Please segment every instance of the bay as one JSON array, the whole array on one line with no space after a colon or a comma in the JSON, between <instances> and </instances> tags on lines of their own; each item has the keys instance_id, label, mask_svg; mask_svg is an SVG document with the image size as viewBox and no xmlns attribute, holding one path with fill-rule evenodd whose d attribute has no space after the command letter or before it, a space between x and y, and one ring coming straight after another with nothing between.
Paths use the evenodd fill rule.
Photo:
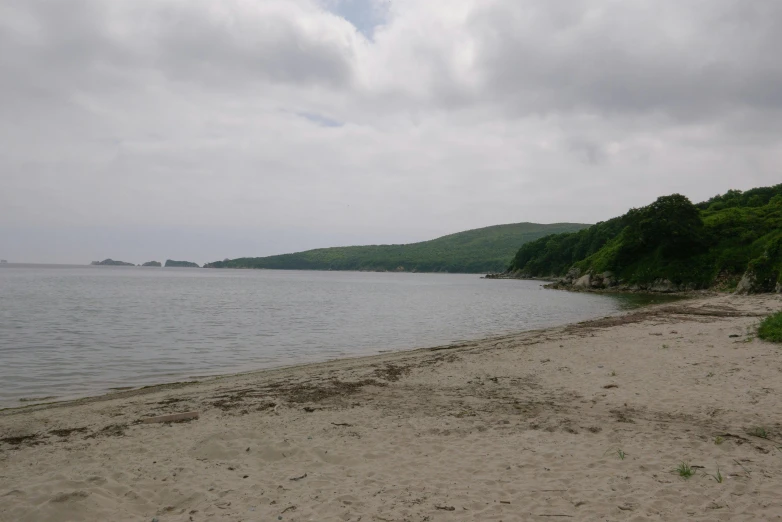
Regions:
<instances>
[{"instance_id":1,"label":"bay","mask_svg":"<svg viewBox=\"0 0 782 522\"><path fill-rule=\"evenodd\" d=\"M478 275L194 269L119 267L16 265L0 265L0 407L19 406L23 399L50 397L62 399L92 395L119 388L201 378L207 376L429 346L563 324L607 315L647 302L637 297L582 294L545 290L539 282L510 280L482 280Z\"/></svg>"}]
</instances>

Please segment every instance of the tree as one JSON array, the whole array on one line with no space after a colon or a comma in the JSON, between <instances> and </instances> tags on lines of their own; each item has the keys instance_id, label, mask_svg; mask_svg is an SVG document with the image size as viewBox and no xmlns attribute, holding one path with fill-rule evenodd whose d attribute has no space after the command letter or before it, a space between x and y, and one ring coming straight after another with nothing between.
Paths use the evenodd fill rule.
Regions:
<instances>
[{"instance_id":1,"label":"tree","mask_svg":"<svg viewBox=\"0 0 782 522\"><path fill-rule=\"evenodd\" d=\"M664 257L672 258L690 256L702 248L704 237L704 226L699 211L686 196L678 194L661 197L649 206L638 209L632 209L627 215L628 226L624 231L619 258L630 258L657 250Z\"/></svg>"}]
</instances>

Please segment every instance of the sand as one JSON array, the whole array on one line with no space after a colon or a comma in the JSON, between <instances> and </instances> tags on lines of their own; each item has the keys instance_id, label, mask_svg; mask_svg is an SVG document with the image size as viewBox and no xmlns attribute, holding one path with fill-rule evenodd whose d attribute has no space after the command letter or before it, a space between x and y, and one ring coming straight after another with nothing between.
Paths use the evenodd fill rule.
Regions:
<instances>
[{"instance_id":1,"label":"sand","mask_svg":"<svg viewBox=\"0 0 782 522\"><path fill-rule=\"evenodd\" d=\"M193 384L163 386L74 402L0 411L0 520L7 521L322 521L702 520L770 520L782 518L782 404L782 347L753 338L759 318L782 308L779 296L712 296L637 311L621 317L449 346L220 378ZM192 411L200 413L198 420L168 424L138 422L145 417ZM687 480L674 471L684 461L695 473ZM758 426L767 429L767 439L749 433Z\"/></svg>"}]
</instances>

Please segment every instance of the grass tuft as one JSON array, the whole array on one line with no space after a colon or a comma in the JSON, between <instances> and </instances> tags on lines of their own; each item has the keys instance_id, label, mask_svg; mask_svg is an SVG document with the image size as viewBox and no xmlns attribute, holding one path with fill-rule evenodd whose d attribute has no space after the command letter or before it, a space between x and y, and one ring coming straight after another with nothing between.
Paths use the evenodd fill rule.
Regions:
<instances>
[{"instance_id":1,"label":"grass tuft","mask_svg":"<svg viewBox=\"0 0 782 522\"><path fill-rule=\"evenodd\" d=\"M764 340L772 342L781 343L782 341L782 312L778 312L764 319L760 324L758 331L758 337Z\"/></svg>"},{"instance_id":2,"label":"grass tuft","mask_svg":"<svg viewBox=\"0 0 782 522\"><path fill-rule=\"evenodd\" d=\"M718 483L723 483L724 481L724 477L721 473L721 472L718 466L716 472L717 473L713 474L704 473L704 475L712 478Z\"/></svg>"},{"instance_id":3,"label":"grass tuft","mask_svg":"<svg viewBox=\"0 0 782 522\"><path fill-rule=\"evenodd\" d=\"M627 456L627 454L624 450L620 449L613 450L613 451L609 449L602 455L605 456L610 452L612 452L612 454L617 456L620 460L624 460ZM594 432L592 427L589 429L595 433L600 432L599 428L595 431Z\"/></svg>"},{"instance_id":4,"label":"grass tuft","mask_svg":"<svg viewBox=\"0 0 782 522\"><path fill-rule=\"evenodd\" d=\"M746 432L750 435L761 438L766 439L770 438L770 433L766 428L758 426L751 429Z\"/></svg>"},{"instance_id":5,"label":"grass tuft","mask_svg":"<svg viewBox=\"0 0 782 522\"><path fill-rule=\"evenodd\" d=\"M725 440L724 437L720 436L716 436L714 441L715 445L721 445L724 441Z\"/></svg>"},{"instance_id":6,"label":"grass tuft","mask_svg":"<svg viewBox=\"0 0 782 522\"><path fill-rule=\"evenodd\" d=\"M688 479L693 476L695 472L689 464L685 462L681 462L679 466L675 470L681 478Z\"/></svg>"}]
</instances>

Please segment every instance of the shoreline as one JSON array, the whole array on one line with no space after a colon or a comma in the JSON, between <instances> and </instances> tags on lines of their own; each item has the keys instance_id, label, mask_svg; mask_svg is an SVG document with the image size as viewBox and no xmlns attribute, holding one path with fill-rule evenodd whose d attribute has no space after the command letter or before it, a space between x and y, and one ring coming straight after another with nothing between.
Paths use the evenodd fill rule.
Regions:
<instances>
[{"instance_id":1,"label":"shoreline","mask_svg":"<svg viewBox=\"0 0 782 522\"><path fill-rule=\"evenodd\" d=\"M470 340L466 339L447 344L423 347L388 350L373 354L337 357L329 360L297 363L281 366L203 376L194 380L169 381L141 386L133 386L128 389L108 391L71 399L67 398L46 402L37 402L32 399L22 398L19 402L28 402L28 404L0 408L0 418L5 413L15 412L24 413L20 410L33 410L75 406L97 402L135 397L146 394L212 383L219 380L247 377L262 377L276 373L298 370L322 370L322 366L347 364L351 362L360 363L394 359L399 355L411 355L433 351L440 351L460 348L469 344L497 342L530 334L540 334L591 321L620 317L627 314L631 314L638 310L630 310L582 322L550 327L512 332ZM652 304L641 307L643 309L659 306L665 306L665 304Z\"/></svg>"},{"instance_id":2,"label":"shoreline","mask_svg":"<svg viewBox=\"0 0 782 522\"><path fill-rule=\"evenodd\" d=\"M681 519L709 520L770 519L782 512L777 493L782 483L782 409L775 398L782 389L782 347L754 339L753 327L763 317L782 308L781 297L717 295L650 306L589 321L460 343L221 376L195 383L171 383L70 401L0 410L0 510L12 520L54 522L73 520L195 521L204 520L412 520L534 520L538 517L565 516L580 520ZM181 423L142 423L155 416L198 413L200 418ZM683 461L693 465L698 473L687 480L671 472ZM762 426L770 434L768 440L750 433ZM725 480L718 483L713 477L718 467Z\"/></svg>"},{"instance_id":3,"label":"shoreline","mask_svg":"<svg viewBox=\"0 0 782 522\"><path fill-rule=\"evenodd\" d=\"M371 354L338 357L329 360L296 363L244 371L229 371L212 375L190 376L177 380L134 386L128 384L127 389L111 389L73 398L44 397L40 402L33 397L18 399L19 405L0 407L0 416L4 412L29 409L40 407L52 407L73 405L101 400L117 399L134 396L142 392L151 393L159 389L164 390L205 383L220 379L255 375L260 376L269 372L282 371L300 368L316 367L325 364L370 359L397 354L444 350L470 343L488 343L538 332L554 331L573 324L621 316L690 299L709 297L716 295L702 291L680 294L658 294L639 292L617 292L596 290L592 293L625 295L631 294L656 298L672 298L666 302L645 304L629 310L619 310L613 314L576 323L533 329L512 331L475 339L464 339L441 345L394 349ZM565 291L576 291L564 289L553 289ZM54 399L47 402L42 402L48 399Z\"/></svg>"}]
</instances>

